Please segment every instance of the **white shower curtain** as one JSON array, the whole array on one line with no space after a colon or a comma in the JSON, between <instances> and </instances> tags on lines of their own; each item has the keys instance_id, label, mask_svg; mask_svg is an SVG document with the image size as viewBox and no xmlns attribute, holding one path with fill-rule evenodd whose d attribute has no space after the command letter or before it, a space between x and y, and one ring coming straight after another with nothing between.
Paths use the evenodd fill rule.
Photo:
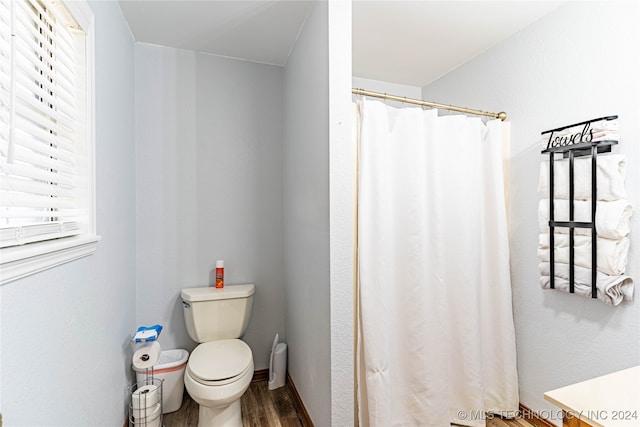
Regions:
<instances>
[{"instance_id":1,"label":"white shower curtain","mask_svg":"<svg viewBox=\"0 0 640 427\"><path fill-rule=\"evenodd\" d=\"M358 225L359 326L358 331L358 405L360 426L397 426L444 427L452 423L471 426L485 426L484 411L514 416L519 403L511 296L502 150L509 138L509 124L494 120L484 124L480 118L457 115L438 117L437 111L412 107L395 108L380 101L364 99L358 102L360 113Z\"/></svg>"}]
</instances>

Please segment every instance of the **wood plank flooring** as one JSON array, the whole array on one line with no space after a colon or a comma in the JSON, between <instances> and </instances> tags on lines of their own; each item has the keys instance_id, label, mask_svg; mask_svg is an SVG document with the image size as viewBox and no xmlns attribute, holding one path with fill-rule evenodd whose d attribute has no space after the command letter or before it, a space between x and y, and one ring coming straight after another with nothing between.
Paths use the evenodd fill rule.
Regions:
<instances>
[{"instance_id":1,"label":"wood plank flooring","mask_svg":"<svg viewBox=\"0 0 640 427\"><path fill-rule=\"evenodd\" d=\"M281 388L269 391L265 380L252 383L241 399L243 427L312 427L304 424L303 420L295 406L292 392L288 384ZM197 427L198 407L185 390L182 407L178 411L164 415L163 422L165 427ZM534 427L534 425L520 419L512 420L504 420L496 417L487 421L487 427Z\"/></svg>"},{"instance_id":2,"label":"wood plank flooring","mask_svg":"<svg viewBox=\"0 0 640 427\"><path fill-rule=\"evenodd\" d=\"M292 392L287 384L283 387L273 390L268 390L268 384L266 380L252 383L247 391L243 396L241 400L242 409L243 427L311 427L304 425L303 420L298 411L294 403Z\"/></svg>"},{"instance_id":3,"label":"wood plank flooring","mask_svg":"<svg viewBox=\"0 0 640 427\"><path fill-rule=\"evenodd\" d=\"M507 420L496 417L490 420L487 420L487 427L535 427L534 425L522 419L513 419Z\"/></svg>"},{"instance_id":4,"label":"wood plank flooring","mask_svg":"<svg viewBox=\"0 0 640 427\"><path fill-rule=\"evenodd\" d=\"M274 390L268 391L267 381L257 381L250 384L249 388L241 398L241 404L243 427L311 427L305 426L294 404L293 395L288 385ZM182 407L176 412L164 415L163 420L164 427L197 427L198 413L198 405L193 401L185 390Z\"/></svg>"}]
</instances>

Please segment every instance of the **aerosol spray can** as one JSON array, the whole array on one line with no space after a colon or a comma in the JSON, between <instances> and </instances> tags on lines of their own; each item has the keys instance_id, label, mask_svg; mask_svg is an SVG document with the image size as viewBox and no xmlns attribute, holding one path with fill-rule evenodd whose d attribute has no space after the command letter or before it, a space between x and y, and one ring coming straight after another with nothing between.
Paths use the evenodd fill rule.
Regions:
<instances>
[{"instance_id":1,"label":"aerosol spray can","mask_svg":"<svg viewBox=\"0 0 640 427\"><path fill-rule=\"evenodd\" d=\"M215 287L218 288L223 288L224 286L224 261L222 260L217 260L216 262L215 277Z\"/></svg>"}]
</instances>

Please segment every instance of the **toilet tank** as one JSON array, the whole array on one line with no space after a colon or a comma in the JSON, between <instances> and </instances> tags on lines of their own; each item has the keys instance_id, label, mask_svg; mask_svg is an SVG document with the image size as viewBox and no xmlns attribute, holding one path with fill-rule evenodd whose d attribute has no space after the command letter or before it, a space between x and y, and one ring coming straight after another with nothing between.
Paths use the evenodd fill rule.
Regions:
<instances>
[{"instance_id":1,"label":"toilet tank","mask_svg":"<svg viewBox=\"0 0 640 427\"><path fill-rule=\"evenodd\" d=\"M254 284L242 284L240 285L228 285L223 288L207 287L187 288L182 290L181 295L183 302L183 308L187 332L194 341L201 343L224 339L240 338L244 335L250 320L252 310L255 288Z\"/></svg>"}]
</instances>

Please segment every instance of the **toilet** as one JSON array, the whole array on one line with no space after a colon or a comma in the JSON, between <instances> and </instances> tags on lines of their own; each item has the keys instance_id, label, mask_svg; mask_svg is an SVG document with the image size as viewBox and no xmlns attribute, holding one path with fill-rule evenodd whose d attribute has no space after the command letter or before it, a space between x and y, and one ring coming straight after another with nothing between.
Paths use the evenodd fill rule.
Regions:
<instances>
[{"instance_id":1,"label":"toilet","mask_svg":"<svg viewBox=\"0 0 640 427\"><path fill-rule=\"evenodd\" d=\"M248 388L254 374L254 363L250 347L239 339L246 331L251 315L255 287L252 283L240 285L229 285L219 289L212 287L187 288L182 290L181 294L187 332L192 339L200 344L191 353L185 371L184 379L187 392L199 406L198 427L242 427L240 398Z\"/></svg>"}]
</instances>

